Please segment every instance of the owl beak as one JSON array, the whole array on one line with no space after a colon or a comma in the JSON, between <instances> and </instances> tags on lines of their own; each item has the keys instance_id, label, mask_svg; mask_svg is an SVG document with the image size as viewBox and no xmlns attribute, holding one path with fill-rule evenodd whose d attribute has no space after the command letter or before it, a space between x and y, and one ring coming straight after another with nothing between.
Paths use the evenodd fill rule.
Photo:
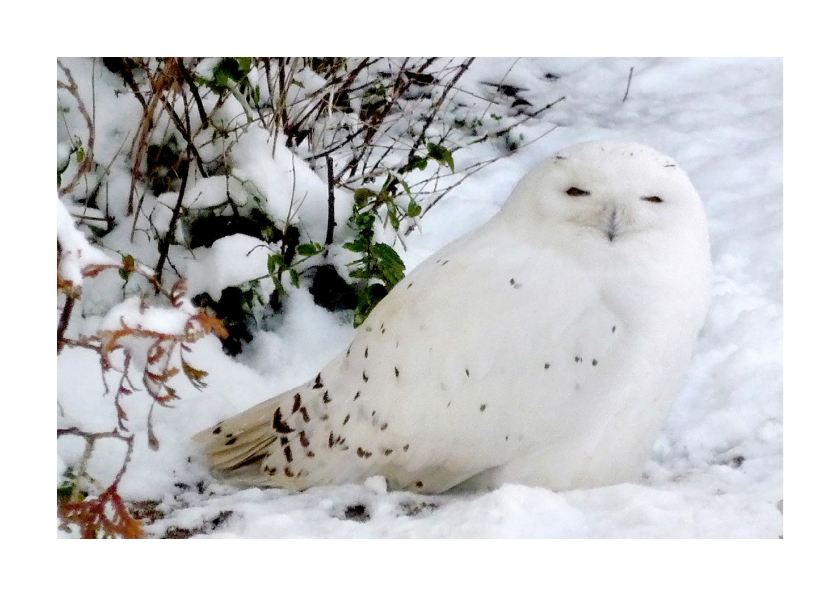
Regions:
<instances>
[{"instance_id":1,"label":"owl beak","mask_svg":"<svg viewBox=\"0 0 840 596\"><path fill-rule=\"evenodd\" d=\"M607 224L606 235L609 241L612 242L618 233L618 219L617 208L614 204L609 216Z\"/></svg>"}]
</instances>

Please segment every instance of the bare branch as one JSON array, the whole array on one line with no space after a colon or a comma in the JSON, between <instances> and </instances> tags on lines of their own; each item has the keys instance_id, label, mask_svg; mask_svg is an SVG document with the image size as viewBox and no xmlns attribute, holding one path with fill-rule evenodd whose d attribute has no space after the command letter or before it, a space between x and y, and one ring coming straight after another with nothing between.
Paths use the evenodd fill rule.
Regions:
<instances>
[{"instance_id":1,"label":"bare branch","mask_svg":"<svg viewBox=\"0 0 840 596\"><path fill-rule=\"evenodd\" d=\"M77 103L80 113L85 120L89 132L87 148L81 167L77 171L70 183L58 192L59 196L64 196L73 190L85 174L91 170L93 163L95 131L93 122L80 96L78 87L69 69L64 66L60 60L58 60L58 65L64 72L68 80L68 84L58 80L57 85L59 89L63 89L67 91L73 96Z\"/></svg>"}]
</instances>

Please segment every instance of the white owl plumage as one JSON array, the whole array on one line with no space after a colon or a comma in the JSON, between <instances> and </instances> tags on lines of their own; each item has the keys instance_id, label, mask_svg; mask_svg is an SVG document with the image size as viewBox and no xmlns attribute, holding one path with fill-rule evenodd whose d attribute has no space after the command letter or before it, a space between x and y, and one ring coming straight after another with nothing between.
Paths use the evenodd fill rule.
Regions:
<instances>
[{"instance_id":1,"label":"white owl plumage","mask_svg":"<svg viewBox=\"0 0 840 596\"><path fill-rule=\"evenodd\" d=\"M520 181L498 214L483 226L440 250L403 279L375 308L347 348L308 383L289 390L196 435L216 476L232 483L302 489L384 476L390 488L435 493L455 487L490 488L509 482L566 490L637 480L680 386L707 311L711 273L708 232L702 201L684 172L670 158L637 143L595 142L573 146L537 166Z\"/></svg>"}]
</instances>

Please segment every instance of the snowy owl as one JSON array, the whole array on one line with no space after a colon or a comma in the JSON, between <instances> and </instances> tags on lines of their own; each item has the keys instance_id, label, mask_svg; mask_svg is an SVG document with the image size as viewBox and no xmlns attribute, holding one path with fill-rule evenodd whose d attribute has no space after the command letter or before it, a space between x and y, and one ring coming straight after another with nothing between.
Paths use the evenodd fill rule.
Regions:
<instances>
[{"instance_id":1,"label":"snowy owl","mask_svg":"<svg viewBox=\"0 0 840 596\"><path fill-rule=\"evenodd\" d=\"M682 381L707 310L711 273L708 231L702 202L684 171L669 158L643 145L620 142L594 142L573 146L541 163L520 181L498 214L483 226L440 250L410 273L377 305L348 346L310 382L289 390L196 435L214 475L230 483L302 489L384 476L390 488L436 494L457 486L475 489L518 483L560 490L592 487L637 480Z\"/></svg>"}]
</instances>

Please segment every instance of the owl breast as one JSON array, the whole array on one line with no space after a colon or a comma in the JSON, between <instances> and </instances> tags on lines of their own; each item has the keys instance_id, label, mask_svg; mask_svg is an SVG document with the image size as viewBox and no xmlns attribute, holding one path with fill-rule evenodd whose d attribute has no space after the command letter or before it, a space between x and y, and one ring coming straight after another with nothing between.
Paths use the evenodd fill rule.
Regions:
<instances>
[{"instance_id":1,"label":"owl breast","mask_svg":"<svg viewBox=\"0 0 840 596\"><path fill-rule=\"evenodd\" d=\"M657 346L674 345L663 337L662 344L652 340L669 322L652 314L659 307L655 277L648 282L635 274L632 285L625 288L620 257L616 256L614 268L592 268L565 253L504 242L505 237L497 232L490 252L480 236L424 264L381 303L365 324L336 372L342 377L362 378L361 385L377 391L375 418L387 426L389 440L396 444L411 443L411 451L394 460L396 474L409 480L422 475L427 488L436 480L440 491L488 468L498 467L561 442L570 454L585 448L597 456L598 448L588 445L620 420L630 434L646 435L634 441L647 442L648 419L663 417L671 401L661 399L662 382L684 359L671 350L659 352ZM639 314L639 304L647 305L652 315ZM441 283L445 279L460 279L460 284Z\"/></svg>"}]
</instances>

